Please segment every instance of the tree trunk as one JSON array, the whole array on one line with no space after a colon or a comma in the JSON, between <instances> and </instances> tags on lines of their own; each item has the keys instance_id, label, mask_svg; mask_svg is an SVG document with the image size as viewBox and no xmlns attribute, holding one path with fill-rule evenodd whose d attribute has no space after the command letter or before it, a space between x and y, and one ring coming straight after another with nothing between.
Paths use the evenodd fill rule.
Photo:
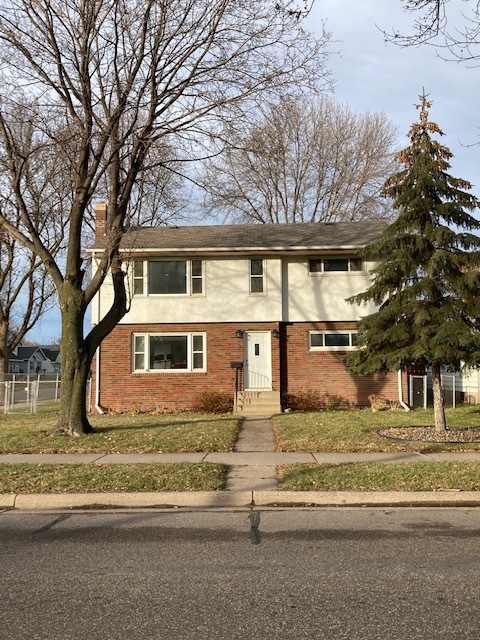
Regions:
<instances>
[{"instance_id":1,"label":"tree trunk","mask_svg":"<svg viewBox=\"0 0 480 640\"><path fill-rule=\"evenodd\" d=\"M121 268L121 259L117 255L112 258L110 266L110 274L114 292L114 300L109 310L85 338L83 331L83 325L85 313L84 292L81 286L81 278L70 277L64 279L60 301L62 321L61 356L62 377L61 398L58 426L61 431L71 436L80 436L95 432L87 419L87 384L93 358L96 350L102 341L114 328L128 310L128 303L125 285L125 275Z\"/></svg>"},{"instance_id":2,"label":"tree trunk","mask_svg":"<svg viewBox=\"0 0 480 640\"><path fill-rule=\"evenodd\" d=\"M432 368L433 394L435 429L435 433L443 433L447 430L446 423L444 404L443 390L441 382L441 372L439 363L433 363Z\"/></svg>"},{"instance_id":3,"label":"tree trunk","mask_svg":"<svg viewBox=\"0 0 480 640\"><path fill-rule=\"evenodd\" d=\"M84 311L82 307L82 291L66 283L61 301L62 319L61 360L61 385L60 408L58 423L59 430L71 436L80 436L94 432L87 418L86 395L87 384L92 358L86 346L83 334Z\"/></svg>"}]
</instances>

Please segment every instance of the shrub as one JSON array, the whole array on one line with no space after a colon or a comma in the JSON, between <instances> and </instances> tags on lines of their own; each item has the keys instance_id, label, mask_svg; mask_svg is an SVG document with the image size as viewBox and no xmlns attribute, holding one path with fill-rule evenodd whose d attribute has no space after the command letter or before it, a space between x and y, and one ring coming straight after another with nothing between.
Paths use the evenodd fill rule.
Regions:
<instances>
[{"instance_id":1,"label":"shrub","mask_svg":"<svg viewBox=\"0 0 480 640\"><path fill-rule=\"evenodd\" d=\"M283 406L294 411L315 411L324 409L325 407L324 403L321 397L318 393L310 389L311 390L300 391L293 394L285 394L283 400Z\"/></svg>"},{"instance_id":2,"label":"shrub","mask_svg":"<svg viewBox=\"0 0 480 640\"><path fill-rule=\"evenodd\" d=\"M285 394L283 398L283 405L285 409L289 409L295 411L319 411L324 410L328 411L339 410L344 410L350 408L350 403L342 397L326 393L320 395L319 393L310 389L304 391L300 391L293 394Z\"/></svg>"},{"instance_id":3,"label":"shrub","mask_svg":"<svg viewBox=\"0 0 480 640\"><path fill-rule=\"evenodd\" d=\"M212 391L204 391L197 398L193 408L195 412L216 414L231 413L233 410L233 397L230 395Z\"/></svg>"}]
</instances>

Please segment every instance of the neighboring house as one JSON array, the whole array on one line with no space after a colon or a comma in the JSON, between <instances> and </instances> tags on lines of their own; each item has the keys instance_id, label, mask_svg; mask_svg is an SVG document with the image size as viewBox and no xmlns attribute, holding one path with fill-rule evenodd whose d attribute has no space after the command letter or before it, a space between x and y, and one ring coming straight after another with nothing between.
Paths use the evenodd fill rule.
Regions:
<instances>
[{"instance_id":1,"label":"neighboring house","mask_svg":"<svg viewBox=\"0 0 480 640\"><path fill-rule=\"evenodd\" d=\"M202 391L234 395L238 388L237 408L247 410L247 404L255 400L268 402L264 412L280 411L281 397L310 390L339 397L357 406L368 406L368 395L374 393L393 400L406 400L407 387L405 375L397 372L359 377L349 374L338 356L355 347L357 323L360 316L374 311L374 307L362 307L348 304L344 299L367 289L372 264L363 262L357 251L375 239L384 226L375 221L353 223L259 224L216 226L141 228L127 236L122 246L131 294L131 309L102 344L94 361L93 402L97 407L118 410L133 408L191 408ZM92 307L92 324L109 309L112 298L111 281L105 281ZM97 207L97 233L95 245L90 250L92 257L103 246L104 209Z\"/></svg>"},{"instance_id":2,"label":"neighboring house","mask_svg":"<svg viewBox=\"0 0 480 640\"><path fill-rule=\"evenodd\" d=\"M11 355L9 361L9 373L14 374L56 374L60 373L60 348L54 344L49 346L18 346Z\"/></svg>"}]
</instances>

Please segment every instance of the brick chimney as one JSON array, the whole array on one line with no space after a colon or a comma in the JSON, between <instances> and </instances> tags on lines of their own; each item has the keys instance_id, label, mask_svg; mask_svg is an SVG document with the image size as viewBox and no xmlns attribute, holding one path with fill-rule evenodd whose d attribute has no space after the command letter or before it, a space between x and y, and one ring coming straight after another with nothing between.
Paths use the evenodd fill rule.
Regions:
<instances>
[{"instance_id":1,"label":"brick chimney","mask_svg":"<svg viewBox=\"0 0 480 640\"><path fill-rule=\"evenodd\" d=\"M100 240L106 236L106 230L107 208L106 203L100 202L95 205L94 213L95 211L95 239L96 241Z\"/></svg>"}]
</instances>

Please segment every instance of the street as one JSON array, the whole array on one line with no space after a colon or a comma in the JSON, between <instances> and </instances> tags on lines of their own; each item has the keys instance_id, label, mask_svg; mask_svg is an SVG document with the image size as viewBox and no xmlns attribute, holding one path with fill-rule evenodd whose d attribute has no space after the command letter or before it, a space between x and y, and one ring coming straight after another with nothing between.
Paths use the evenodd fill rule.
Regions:
<instances>
[{"instance_id":1,"label":"street","mask_svg":"<svg viewBox=\"0 0 480 640\"><path fill-rule=\"evenodd\" d=\"M385 639L478 639L480 624L480 583L479 578L480 508L325 508L254 511L203 511L44 512L6 511L0 514L0 627L2 640L153 639L310 639L314 638Z\"/></svg>"}]
</instances>

